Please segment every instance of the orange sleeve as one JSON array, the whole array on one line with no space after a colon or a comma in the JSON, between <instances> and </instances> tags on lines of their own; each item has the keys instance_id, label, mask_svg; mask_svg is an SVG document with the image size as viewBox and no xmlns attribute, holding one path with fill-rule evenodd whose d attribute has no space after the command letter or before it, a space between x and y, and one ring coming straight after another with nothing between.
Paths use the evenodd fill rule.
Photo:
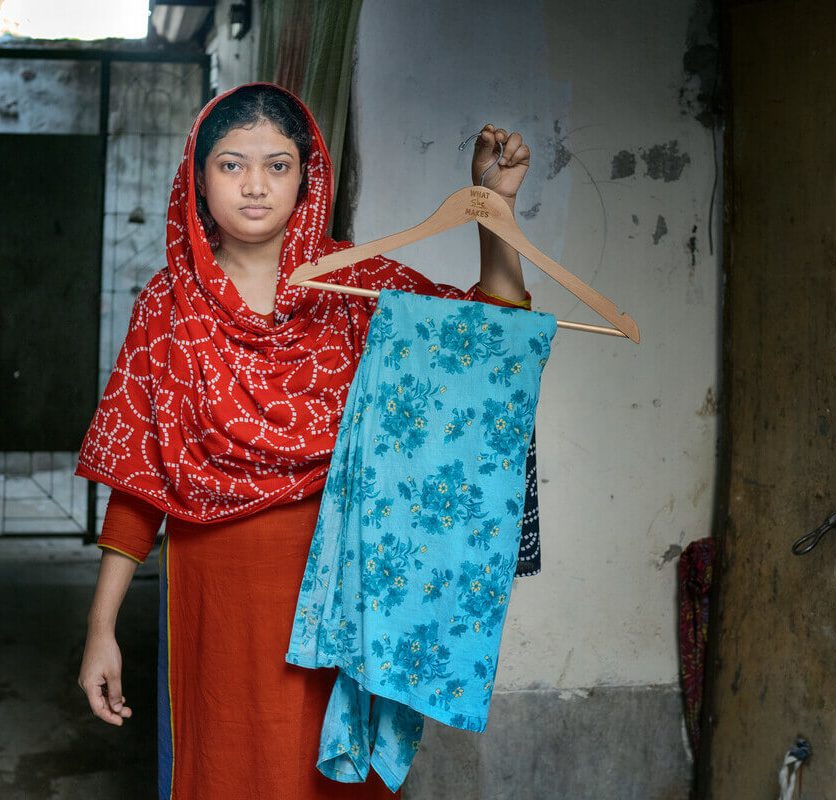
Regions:
<instances>
[{"instance_id":1,"label":"orange sleeve","mask_svg":"<svg viewBox=\"0 0 836 800\"><path fill-rule=\"evenodd\" d=\"M113 489L107 507L102 532L97 543L99 547L116 551L140 563L144 562L154 545L157 535L165 514L150 503L129 493Z\"/></svg>"}]
</instances>

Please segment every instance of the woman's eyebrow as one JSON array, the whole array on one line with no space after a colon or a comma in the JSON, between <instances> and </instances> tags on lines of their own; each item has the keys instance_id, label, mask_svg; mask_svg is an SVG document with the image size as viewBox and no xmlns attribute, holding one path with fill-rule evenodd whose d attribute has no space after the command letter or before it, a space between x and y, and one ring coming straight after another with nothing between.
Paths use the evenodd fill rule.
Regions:
<instances>
[{"instance_id":1,"label":"woman's eyebrow","mask_svg":"<svg viewBox=\"0 0 836 800\"><path fill-rule=\"evenodd\" d=\"M244 160L249 160L248 156L240 152L224 150L218 153L216 157L218 158L225 155L229 155ZM272 153L265 156L263 160L268 160L279 156L286 155L293 158L293 154L288 151L280 151Z\"/></svg>"}]
</instances>

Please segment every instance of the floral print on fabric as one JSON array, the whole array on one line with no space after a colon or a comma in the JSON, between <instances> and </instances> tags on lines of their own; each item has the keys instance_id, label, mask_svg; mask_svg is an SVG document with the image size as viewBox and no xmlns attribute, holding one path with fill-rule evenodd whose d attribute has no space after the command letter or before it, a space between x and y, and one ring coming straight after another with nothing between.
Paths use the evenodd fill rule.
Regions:
<instances>
[{"instance_id":1,"label":"floral print on fabric","mask_svg":"<svg viewBox=\"0 0 836 800\"><path fill-rule=\"evenodd\" d=\"M380 417L381 433L374 439L377 444L374 454L379 455L387 452L390 448L398 453L402 452L409 457L424 444L428 437L427 418L431 405L437 409L443 406L437 397L446 391L446 387L427 381L421 381L411 374L405 374L398 383L382 383L377 393L376 410Z\"/></svg>"},{"instance_id":2,"label":"floral print on fabric","mask_svg":"<svg viewBox=\"0 0 836 800\"><path fill-rule=\"evenodd\" d=\"M430 343L427 348L429 355L429 366L433 368L438 367L450 374L460 374L479 364L484 363L489 357L501 355L507 352L504 348L503 327L495 322L489 322L482 304L472 303L462 307L457 313L448 316L438 323L430 316L415 325L416 332L421 339Z\"/></svg>"},{"instance_id":3,"label":"floral print on fabric","mask_svg":"<svg viewBox=\"0 0 836 800\"><path fill-rule=\"evenodd\" d=\"M481 510L482 488L465 478L463 462L458 459L452 463L441 466L437 472L423 479L420 488L413 476L409 476L403 481L398 483L398 490L402 498L409 501L409 510L414 517L411 523L412 527L421 527L429 534L440 534L449 532L455 525L474 519L483 517L485 513Z\"/></svg>"},{"instance_id":4,"label":"floral print on fabric","mask_svg":"<svg viewBox=\"0 0 836 800\"><path fill-rule=\"evenodd\" d=\"M298 601L287 661L306 667L336 667L340 669L323 726L319 770L338 781L362 781L373 767L393 791L403 782L419 743L423 714L456 727L482 732L486 724L501 636L516 566L524 512L526 458L534 424L541 376L557 326L553 315L386 290L380 294L357 373L350 387Z\"/></svg>"}]
</instances>

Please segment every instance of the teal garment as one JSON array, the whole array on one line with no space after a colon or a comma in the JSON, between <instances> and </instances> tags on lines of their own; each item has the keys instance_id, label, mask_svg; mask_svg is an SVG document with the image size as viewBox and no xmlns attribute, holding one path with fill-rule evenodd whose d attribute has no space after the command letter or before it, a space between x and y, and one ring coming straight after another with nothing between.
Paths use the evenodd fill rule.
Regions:
<instances>
[{"instance_id":1,"label":"teal garment","mask_svg":"<svg viewBox=\"0 0 836 800\"><path fill-rule=\"evenodd\" d=\"M323 774L342 782L364 782L371 766L394 792L404 780L421 739L424 714L454 727L480 732L485 729L505 616L516 566L524 508L526 456L533 429L541 377L557 327L552 314L383 289L371 321L364 350L347 397L297 605L287 661L305 667L340 668L323 725L318 767Z\"/></svg>"}]
</instances>

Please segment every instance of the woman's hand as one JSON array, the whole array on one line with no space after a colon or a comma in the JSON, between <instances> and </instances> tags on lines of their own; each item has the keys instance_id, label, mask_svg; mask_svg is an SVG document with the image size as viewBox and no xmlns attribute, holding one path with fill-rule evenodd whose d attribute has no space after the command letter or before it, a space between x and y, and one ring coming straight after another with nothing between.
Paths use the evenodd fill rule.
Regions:
<instances>
[{"instance_id":1,"label":"woman's hand","mask_svg":"<svg viewBox=\"0 0 836 800\"><path fill-rule=\"evenodd\" d=\"M122 664L121 653L115 638L112 634L89 632L87 638L78 681L79 685L86 694L90 707L94 714L106 722L119 726L123 725L123 719L131 718L132 710L124 704L126 699L122 694L121 682Z\"/></svg>"},{"instance_id":2,"label":"woman's hand","mask_svg":"<svg viewBox=\"0 0 836 800\"><path fill-rule=\"evenodd\" d=\"M115 638L116 620L118 612L137 565L136 561L120 553L106 549L102 554L98 579L88 619L88 632L78 682L87 697L90 707L94 714L110 724L121 726L132 714L131 708L126 707L121 685L122 665L121 653Z\"/></svg>"},{"instance_id":3,"label":"woman's hand","mask_svg":"<svg viewBox=\"0 0 836 800\"><path fill-rule=\"evenodd\" d=\"M530 152L520 133L516 132L509 134L502 128L497 129L491 124L486 124L476 139L472 164L472 177L474 185L479 185L482 175L498 157L500 151L499 143L503 143L504 149L503 156L497 165L485 176L484 186L495 191L510 201L514 200L528 168L530 160Z\"/></svg>"}]
</instances>

